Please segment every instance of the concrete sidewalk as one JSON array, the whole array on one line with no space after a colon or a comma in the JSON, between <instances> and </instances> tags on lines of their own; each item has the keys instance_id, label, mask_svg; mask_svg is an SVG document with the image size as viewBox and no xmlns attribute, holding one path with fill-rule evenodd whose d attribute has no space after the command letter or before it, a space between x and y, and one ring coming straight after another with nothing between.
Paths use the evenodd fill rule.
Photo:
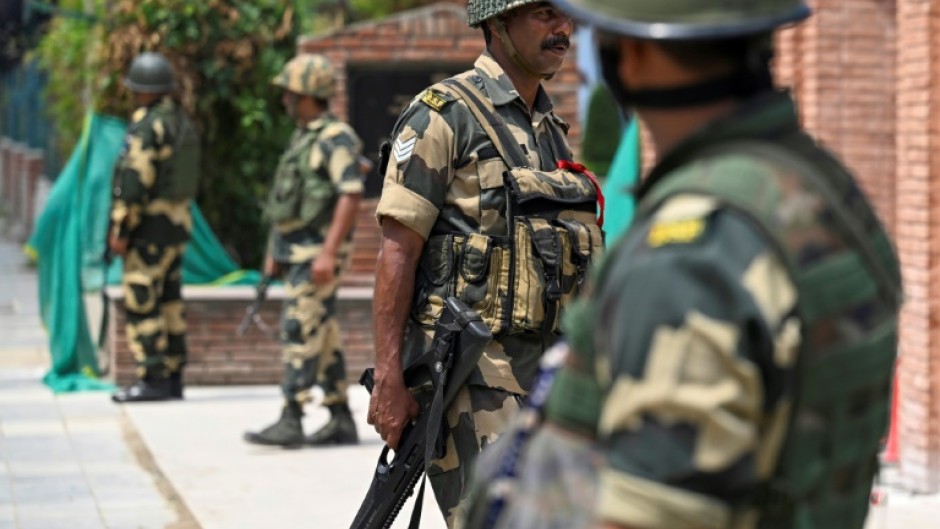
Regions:
<instances>
[{"instance_id":1,"label":"concrete sidewalk","mask_svg":"<svg viewBox=\"0 0 940 529\"><path fill-rule=\"evenodd\" d=\"M280 392L276 386L187 388L185 401L172 403L125 405L124 410L176 491L181 495L203 529L250 529L268 527L344 529L349 527L369 486L383 444L372 428L365 423L369 395L360 387L350 388L350 404L358 425L361 443L352 447L289 450L249 445L240 440L244 430L258 429L272 422L280 413ZM445 525L428 484L422 515L422 529L444 529ZM308 433L328 420L328 411L318 406L308 406L304 424ZM392 527L406 528L413 507L410 500Z\"/></svg>"},{"instance_id":2,"label":"concrete sidewalk","mask_svg":"<svg viewBox=\"0 0 940 529\"><path fill-rule=\"evenodd\" d=\"M365 421L368 396L361 387L350 388L351 405L363 442L355 447L285 450L251 446L241 441L242 432L269 424L279 413L280 392L273 386L233 387L187 387L186 401L116 406L105 392L54 395L39 381L50 361L36 303L36 277L17 246L0 240L0 529L152 529L259 529L273 527L344 529L349 526L368 487L382 443ZM891 468L882 476L888 501L872 511L867 529L926 529L936 527L940 512L940 496L912 496L892 486ZM422 527L426 529L445 528L429 487L426 493ZM326 410L310 406L304 423L308 432L327 420ZM405 529L412 509L409 501L393 527Z\"/></svg>"},{"instance_id":3,"label":"concrete sidewalk","mask_svg":"<svg viewBox=\"0 0 940 529\"><path fill-rule=\"evenodd\" d=\"M200 529L224 529L282 527L344 528L350 524L367 489L383 443L364 420L369 395L360 387L351 389L351 402L363 442L355 447L314 450L284 450L246 445L240 438L244 430L258 428L273 421L279 413L280 394L275 386L187 388L186 401L119 406L112 403L107 393L97 392L55 395L40 382L49 365L47 338L39 317L36 271L26 266L26 259L18 245L0 239L0 529ZM423 529L445 528L429 487L425 496ZM305 421L308 431L327 420L326 410L311 406ZM409 502L394 527L406 527L412 509Z\"/></svg>"},{"instance_id":4,"label":"concrete sidewalk","mask_svg":"<svg viewBox=\"0 0 940 529\"><path fill-rule=\"evenodd\" d=\"M40 324L35 271L26 267L26 260L18 246L0 240L0 529L158 529L163 528L196 529L181 502L173 502L169 487L153 469L154 465L121 410L110 402L106 393L91 393L55 395L40 381L49 366L46 336Z\"/></svg>"}]
</instances>

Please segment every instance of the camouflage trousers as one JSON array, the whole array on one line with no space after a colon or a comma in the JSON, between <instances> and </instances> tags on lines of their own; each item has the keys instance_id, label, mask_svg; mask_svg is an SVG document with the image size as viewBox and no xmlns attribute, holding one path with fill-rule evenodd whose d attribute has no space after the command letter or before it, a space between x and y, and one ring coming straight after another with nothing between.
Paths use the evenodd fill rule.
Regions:
<instances>
[{"instance_id":1,"label":"camouflage trousers","mask_svg":"<svg viewBox=\"0 0 940 529\"><path fill-rule=\"evenodd\" d=\"M544 529L548 528L589 529L596 527L596 521L593 516L599 471L602 457L594 441L550 423L540 423L533 410L527 409L515 417L510 426L499 440L478 458L473 474L474 478L463 512L465 518L463 529ZM515 477L504 477L506 461L517 457ZM522 446L518 446L518 435L523 429L532 435ZM498 517L492 510L496 502L501 502L503 506Z\"/></svg>"},{"instance_id":2,"label":"camouflage trousers","mask_svg":"<svg viewBox=\"0 0 940 529\"><path fill-rule=\"evenodd\" d=\"M186 359L184 303L181 296L182 262L183 244L163 246L131 244L124 259L123 286L126 315L126 333L129 346L137 363L138 375L142 378L163 378L181 371Z\"/></svg>"},{"instance_id":3,"label":"camouflage trousers","mask_svg":"<svg viewBox=\"0 0 940 529\"><path fill-rule=\"evenodd\" d=\"M310 389L317 384L324 392L323 406L347 403L347 380L339 324L336 318L336 294L339 284L342 265L337 268L332 284L318 287L311 282L311 262L296 264L288 264L284 281L287 296L282 309L280 323L280 337L282 345L284 372L282 391L286 400L295 400L303 404L311 400Z\"/></svg>"},{"instance_id":4,"label":"camouflage trousers","mask_svg":"<svg viewBox=\"0 0 940 529\"><path fill-rule=\"evenodd\" d=\"M445 434L446 438L444 457L432 461L428 474L438 505L444 516L449 529L461 528L467 493L474 464L481 450L494 441L505 429L511 418L520 408L522 396L499 389L477 385L466 385L460 391L446 414Z\"/></svg>"}]
</instances>

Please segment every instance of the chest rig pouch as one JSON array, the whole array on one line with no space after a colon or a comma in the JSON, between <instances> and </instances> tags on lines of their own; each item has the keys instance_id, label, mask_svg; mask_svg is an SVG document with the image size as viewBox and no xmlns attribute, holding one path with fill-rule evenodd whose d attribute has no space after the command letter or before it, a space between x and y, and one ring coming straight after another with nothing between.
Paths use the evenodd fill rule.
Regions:
<instances>
[{"instance_id":1,"label":"chest rig pouch","mask_svg":"<svg viewBox=\"0 0 940 529\"><path fill-rule=\"evenodd\" d=\"M547 171L532 168L502 119L496 115L490 102L470 83L461 79L449 79L438 87L465 101L495 146L508 168L503 174L507 222L506 233L456 233L431 236L426 246L416 284L415 318L422 324L433 324L447 296L457 296L478 312L493 333L557 332L561 307L577 294L591 262L603 250L603 235L597 221L598 191L591 177L569 167ZM555 142L564 144L560 137L554 137Z\"/></svg>"},{"instance_id":2,"label":"chest rig pouch","mask_svg":"<svg viewBox=\"0 0 940 529\"><path fill-rule=\"evenodd\" d=\"M307 225L321 222L323 216L331 214L332 206L337 198L335 189L330 179L310 166L308 158L311 150L319 138L319 131L298 132L302 137L296 137L279 161L272 188L267 203L266 212L271 222L276 225L289 223L293 225Z\"/></svg>"},{"instance_id":3,"label":"chest rig pouch","mask_svg":"<svg viewBox=\"0 0 940 529\"><path fill-rule=\"evenodd\" d=\"M194 124L185 114L182 109L176 108L176 114L177 127L174 131L173 144L172 143L173 155L163 163L168 171L158 180L158 185L161 186L160 196L175 201L181 201L195 198L198 190L200 167L200 156L201 152L199 136Z\"/></svg>"}]
</instances>

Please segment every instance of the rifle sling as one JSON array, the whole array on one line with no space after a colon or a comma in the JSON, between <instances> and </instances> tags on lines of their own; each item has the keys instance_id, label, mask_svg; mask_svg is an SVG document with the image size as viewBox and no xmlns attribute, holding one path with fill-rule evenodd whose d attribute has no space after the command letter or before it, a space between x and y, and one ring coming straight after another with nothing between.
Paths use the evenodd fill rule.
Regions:
<instances>
[{"instance_id":1,"label":"rifle sling","mask_svg":"<svg viewBox=\"0 0 940 529\"><path fill-rule=\"evenodd\" d=\"M531 165L527 157L523 154L519 145L503 120L495 113L495 109L490 101L471 83L465 79L451 78L441 82L452 90L455 95L463 99L500 154L504 161L511 167L527 167Z\"/></svg>"}]
</instances>

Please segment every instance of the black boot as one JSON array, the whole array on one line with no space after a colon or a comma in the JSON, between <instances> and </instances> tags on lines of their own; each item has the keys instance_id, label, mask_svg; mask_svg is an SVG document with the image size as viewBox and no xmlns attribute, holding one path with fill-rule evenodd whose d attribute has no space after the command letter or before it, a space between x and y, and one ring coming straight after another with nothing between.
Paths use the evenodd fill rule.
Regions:
<instances>
[{"instance_id":1,"label":"black boot","mask_svg":"<svg viewBox=\"0 0 940 529\"><path fill-rule=\"evenodd\" d=\"M286 403L278 421L258 432L246 432L243 437L247 443L270 446L280 446L286 448L295 448L301 446L304 440L301 422L302 412L301 406L297 401L291 400Z\"/></svg>"},{"instance_id":2,"label":"black boot","mask_svg":"<svg viewBox=\"0 0 940 529\"><path fill-rule=\"evenodd\" d=\"M183 390L184 385L182 378L182 371L176 371L178 372L171 373L169 377L170 383L171 392L174 397L180 399L184 399Z\"/></svg>"},{"instance_id":3,"label":"black boot","mask_svg":"<svg viewBox=\"0 0 940 529\"><path fill-rule=\"evenodd\" d=\"M347 403L328 406L332 418L320 429L305 439L306 444L310 446L343 445L356 444L358 440L357 430L349 408Z\"/></svg>"},{"instance_id":4,"label":"black boot","mask_svg":"<svg viewBox=\"0 0 940 529\"><path fill-rule=\"evenodd\" d=\"M170 378L145 378L134 385L117 390L112 396L112 400L117 403L173 400L181 398L174 393Z\"/></svg>"}]
</instances>

